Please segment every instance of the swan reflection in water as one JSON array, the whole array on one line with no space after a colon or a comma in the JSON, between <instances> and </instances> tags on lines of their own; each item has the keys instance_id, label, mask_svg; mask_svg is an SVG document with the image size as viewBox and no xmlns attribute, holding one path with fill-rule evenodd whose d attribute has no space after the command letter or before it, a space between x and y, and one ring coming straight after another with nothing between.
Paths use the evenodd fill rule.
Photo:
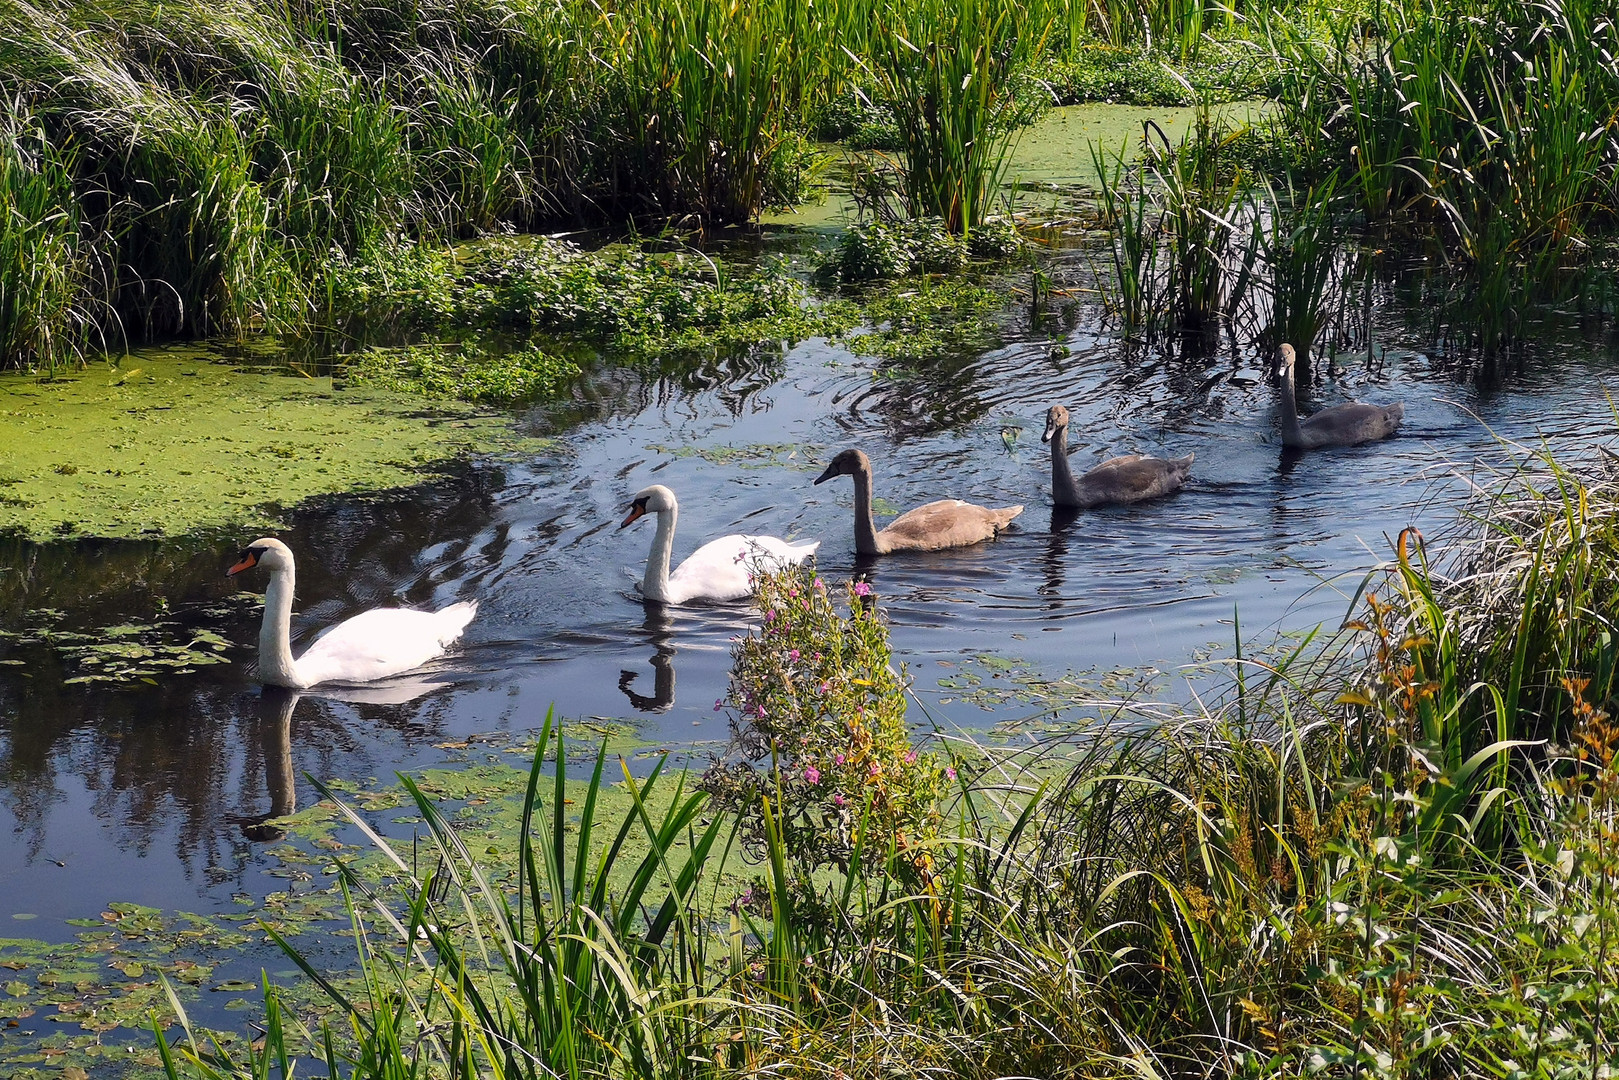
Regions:
<instances>
[{"instance_id":1,"label":"swan reflection in water","mask_svg":"<svg viewBox=\"0 0 1619 1080\"><path fill-rule=\"evenodd\" d=\"M405 678L368 686L322 688L318 693L270 685L263 685L257 704L259 741L264 763L269 808L267 813L238 820L244 836L253 842L274 842L286 837L287 829L278 822L296 811L296 781L292 753L292 719L298 702L305 696L315 696L354 704L404 705L446 684L425 678Z\"/></svg>"},{"instance_id":2,"label":"swan reflection in water","mask_svg":"<svg viewBox=\"0 0 1619 1080\"><path fill-rule=\"evenodd\" d=\"M621 671L618 687L629 699L633 707L639 712L658 714L669 711L674 704L675 692L675 675L673 661L676 651L673 632L674 622L667 609L660 605L647 605L644 627L648 641L656 649L649 662L654 671L653 694L648 696L638 693L631 686L638 676L636 671L626 669Z\"/></svg>"},{"instance_id":3,"label":"swan reflection in water","mask_svg":"<svg viewBox=\"0 0 1619 1080\"><path fill-rule=\"evenodd\" d=\"M274 823L296 811L296 788L291 751L291 722L294 710L302 695L299 691L283 687L265 685L258 700L259 740L263 756L269 800L269 812L261 816L242 820L240 824L246 838L256 842L274 842L286 836L286 828Z\"/></svg>"}]
</instances>

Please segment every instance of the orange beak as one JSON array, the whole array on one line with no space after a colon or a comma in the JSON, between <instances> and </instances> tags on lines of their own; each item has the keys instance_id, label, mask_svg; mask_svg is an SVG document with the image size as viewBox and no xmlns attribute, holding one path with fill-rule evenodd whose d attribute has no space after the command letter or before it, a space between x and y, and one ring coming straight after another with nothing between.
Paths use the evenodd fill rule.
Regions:
<instances>
[{"instance_id":1,"label":"orange beak","mask_svg":"<svg viewBox=\"0 0 1619 1080\"><path fill-rule=\"evenodd\" d=\"M257 565L257 557L250 551L244 551L239 562L231 566L227 571L227 576L232 577L247 570L251 569Z\"/></svg>"},{"instance_id":2,"label":"orange beak","mask_svg":"<svg viewBox=\"0 0 1619 1080\"><path fill-rule=\"evenodd\" d=\"M638 503L633 505L629 513L620 524L619 529L626 527L645 515L646 510L644 505Z\"/></svg>"}]
</instances>

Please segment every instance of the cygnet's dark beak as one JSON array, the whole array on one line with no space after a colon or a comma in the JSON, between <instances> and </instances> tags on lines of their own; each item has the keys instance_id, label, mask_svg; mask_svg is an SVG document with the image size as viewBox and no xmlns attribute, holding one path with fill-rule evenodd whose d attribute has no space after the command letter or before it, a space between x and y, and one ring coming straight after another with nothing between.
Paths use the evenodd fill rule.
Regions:
<instances>
[{"instance_id":1,"label":"cygnet's dark beak","mask_svg":"<svg viewBox=\"0 0 1619 1080\"><path fill-rule=\"evenodd\" d=\"M829 464L823 472L813 483L817 485L840 474L838 471L835 464Z\"/></svg>"},{"instance_id":2,"label":"cygnet's dark beak","mask_svg":"<svg viewBox=\"0 0 1619 1080\"><path fill-rule=\"evenodd\" d=\"M1049 443L1055 435L1057 428L1052 422L1048 420L1041 438L1042 443Z\"/></svg>"}]
</instances>

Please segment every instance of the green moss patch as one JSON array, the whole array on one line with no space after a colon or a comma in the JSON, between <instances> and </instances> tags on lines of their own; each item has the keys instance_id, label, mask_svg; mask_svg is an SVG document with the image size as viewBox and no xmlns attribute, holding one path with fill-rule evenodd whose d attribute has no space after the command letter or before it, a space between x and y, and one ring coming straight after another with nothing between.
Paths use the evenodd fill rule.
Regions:
<instances>
[{"instance_id":1,"label":"green moss patch","mask_svg":"<svg viewBox=\"0 0 1619 1080\"><path fill-rule=\"evenodd\" d=\"M467 402L511 406L554 396L581 369L571 361L534 348L494 353L435 344L369 349L346 366L349 379L385 389L434 398L450 398Z\"/></svg>"},{"instance_id":2,"label":"green moss patch","mask_svg":"<svg viewBox=\"0 0 1619 1080\"><path fill-rule=\"evenodd\" d=\"M426 412L418 399L372 387L334 389L331 380L278 369L245 373L218 362L206 349L152 351L54 378L17 374L0 375L0 442L7 450L0 464L0 528L40 539L52 537L174 535L214 528L267 528L276 524L278 510L315 495L388 489L420 482L437 467L474 452L514 452L538 450L537 442L518 438L507 421L449 401Z\"/></svg>"}]
</instances>

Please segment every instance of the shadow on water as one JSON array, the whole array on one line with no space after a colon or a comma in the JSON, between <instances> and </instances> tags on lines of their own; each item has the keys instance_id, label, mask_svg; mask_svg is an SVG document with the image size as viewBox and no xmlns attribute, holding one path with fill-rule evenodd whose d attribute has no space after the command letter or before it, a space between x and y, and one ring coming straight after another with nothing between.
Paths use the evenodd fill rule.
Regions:
<instances>
[{"instance_id":1,"label":"shadow on water","mask_svg":"<svg viewBox=\"0 0 1619 1080\"><path fill-rule=\"evenodd\" d=\"M442 744L536 728L553 703L563 718L630 719L646 744L702 755L731 735L714 702L725 696L732 641L752 620L746 605L666 609L642 605L633 593L652 537L615 528L636 489L664 482L681 497L675 558L726 532L820 539L819 568L833 581L864 574L880 596L897 652L939 722L981 728L1006 715L940 692L937 678L982 654L1019 659L1043 673L1149 667L1169 671L1212 646L1228 647L1234 606L1248 635L1341 620L1355 581L1403 526L1447 521L1478 461L1502 456L1489 430L1578 455L1609 439L1604 391L1619 384L1612 339L1548 336L1522 374L1479 392L1406 343L1397 319L1378 326L1379 364L1347 364L1308 388L1317 407L1352 398L1406 402L1406 425L1389 443L1306 455L1280 451L1271 391L1254 357L1190 350L1173 355L1116 341L1091 308L1074 304L1060 314L1003 320L993 347L903 364L878 363L823 341L639 365L588 364L569 401L522 416L525 428L559 436L560 449L536 461L479 463L405 493L317 500L282 516L299 563L295 650L329 624L379 605L439 606L475 596L482 606L460 647L413 682L383 685L371 695L259 691L252 672L259 606L223 602L263 581L226 582L222 571L249 535L43 545L0 539L0 631L26 630L48 609L53 629L96 636L108 628L159 620L174 636L204 629L230 640L229 663L120 683L73 683L81 672L60 640L0 638L0 841L0 906L54 918L96 915L110 898L188 910L218 908L283 887L264 848L286 836L276 818L312 800L303 775L387 782L394 772L443 762ZM853 554L851 491L811 482L830 453L851 445L872 455L878 504L897 512L946 496L1028 509L1001 539L972 549L868 560ZM1180 495L1153 504L1080 513L1053 512L1049 500L1050 456L1037 440L1047 406L1068 406L1076 471L1119 453L1198 454L1191 483Z\"/></svg>"}]
</instances>

